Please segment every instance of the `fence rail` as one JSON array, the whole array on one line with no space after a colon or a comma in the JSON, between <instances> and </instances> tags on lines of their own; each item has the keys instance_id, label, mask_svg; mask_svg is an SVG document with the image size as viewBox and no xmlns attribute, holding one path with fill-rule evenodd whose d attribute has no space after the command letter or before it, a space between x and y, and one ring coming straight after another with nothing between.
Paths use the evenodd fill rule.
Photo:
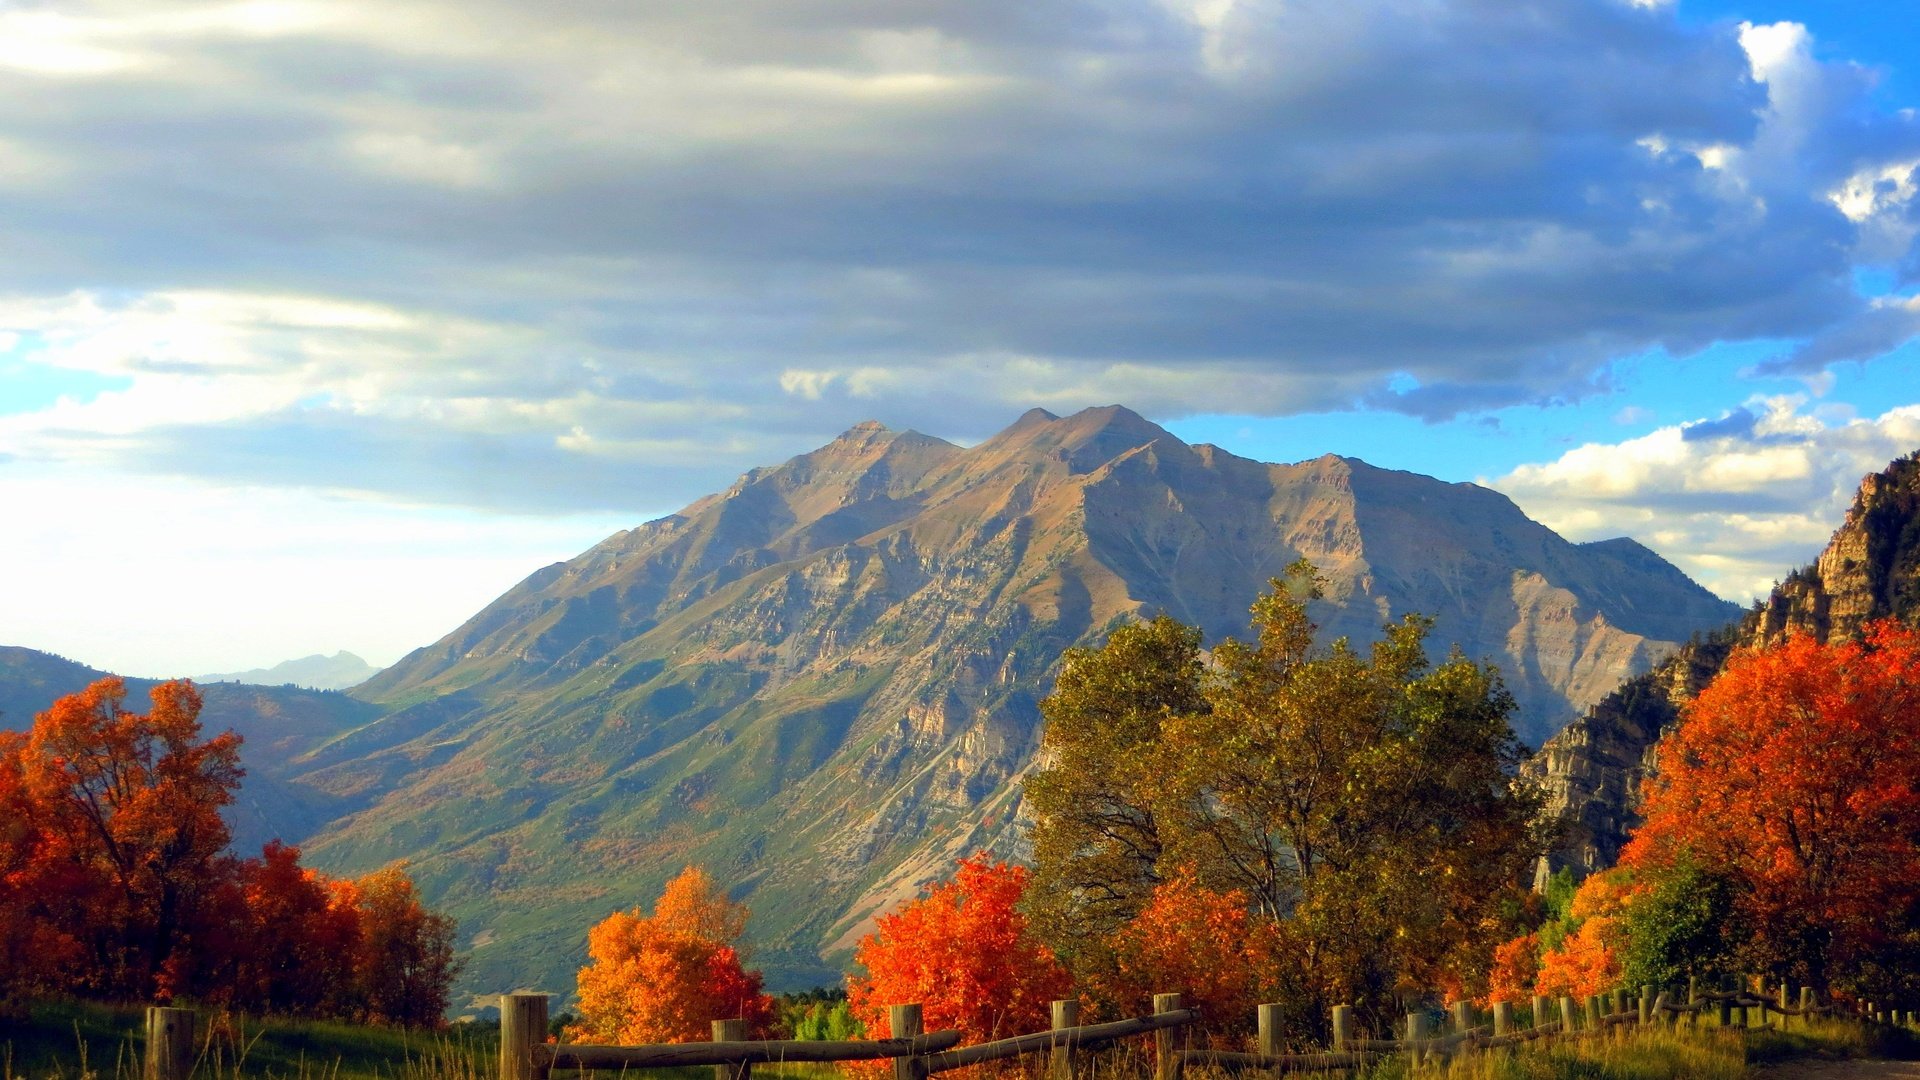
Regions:
<instances>
[{"instance_id":1,"label":"fence rail","mask_svg":"<svg viewBox=\"0 0 1920 1080\"><path fill-rule=\"evenodd\" d=\"M922 1032L922 1008L914 1003L890 1007L890 1038L836 1041L747 1039L743 1020L714 1020L710 1042L619 1046L548 1043L548 996L514 993L502 996L499 1080L547 1080L553 1069L589 1071L712 1066L716 1080L749 1080L753 1064L892 1061L895 1080L916 1080L975 1065L1049 1053L1051 1080L1077 1080L1078 1055L1134 1037L1153 1036L1156 1080L1180 1080L1189 1065L1237 1073L1251 1070L1284 1073L1357 1069L1395 1054L1425 1061L1470 1050L1510 1046L1543 1038L1584 1038L1625 1027L1694 1024L1711 1011L1723 1027L1763 1028L1770 1013L1785 1023L1791 1018L1838 1017L1885 1025L1915 1026L1917 1013L1870 1002L1819 1004L1812 988L1780 985L1772 996L1755 989L1752 977L1730 990L1708 990L1691 981L1681 1002L1673 991L1647 986L1635 997L1624 988L1578 1001L1572 997L1533 996L1528 1028L1516 1028L1513 1003L1492 1002L1485 1022L1467 1003L1456 1003L1448 1017L1449 1033L1434 1033L1431 1012L1409 1012L1400 1036L1386 1039L1355 1036L1350 1006L1333 1007L1330 1049L1284 1052L1279 1005L1261 1005L1256 1013L1258 1053L1188 1047L1188 1033L1203 1017L1177 994L1156 994L1151 1015L1080 1026L1076 1000L1054 1001L1052 1029L963 1047L959 1031ZM184 1008L149 1008L142 1080L188 1080L196 1064L195 1013Z\"/></svg>"}]
</instances>

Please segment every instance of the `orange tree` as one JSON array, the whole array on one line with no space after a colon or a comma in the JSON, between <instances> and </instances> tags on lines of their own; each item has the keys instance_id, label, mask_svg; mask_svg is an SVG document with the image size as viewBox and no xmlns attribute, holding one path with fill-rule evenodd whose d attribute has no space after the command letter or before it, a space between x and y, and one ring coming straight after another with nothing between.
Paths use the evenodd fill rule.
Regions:
<instances>
[{"instance_id":1,"label":"orange tree","mask_svg":"<svg viewBox=\"0 0 1920 1080\"><path fill-rule=\"evenodd\" d=\"M1875 992L1889 956L1914 953L1920 926L1920 631L1885 620L1869 626L1858 640L1826 645L1798 636L1774 647L1737 652L1723 672L1687 709L1683 721L1658 747L1659 770L1645 788L1645 820L1625 852L1625 860L1657 870L1689 862L1731 884L1733 904L1753 934L1743 960L1813 984Z\"/></svg>"},{"instance_id":2,"label":"orange tree","mask_svg":"<svg viewBox=\"0 0 1920 1080\"><path fill-rule=\"evenodd\" d=\"M1104 996L1129 1011L1147 1006L1156 991L1179 990L1190 1006L1199 1008L1214 1029L1243 1034L1252 1030L1257 1005L1265 1000L1275 970L1278 935L1274 923L1253 916L1245 894L1236 890L1221 892L1202 887L1190 874L1177 873L1157 887L1140 913L1116 932L1112 940L1116 969Z\"/></svg>"},{"instance_id":3,"label":"orange tree","mask_svg":"<svg viewBox=\"0 0 1920 1080\"><path fill-rule=\"evenodd\" d=\"M1072 980L1053 952L1033 934L1020 907L1029 878L1026 869L976 856L960 861L954 876L896 912L879 917L877 930L860 941L853 959L866 973L849 977L849 1008L869 1033L890 1032L888 1005L921 1003L926 1030L958 1029L971 1042L1045 1029L1050 1023L1050 1001L1068 996Z\"/></svg>"},{"instance_id":4,"label":"orange tree","mask_svg":"<svg viewBox=\"0 0 1920 1080\"><path fill-rule=\"evenodd\" d=\"M712 1019L745 1018L752 1033L763 1036L773 1021L774 1001L762 991L762 974L745 969L737 943L749 915L745 907L729 899L706 872L690 865L667 885L652 914L640 909L614 913L590 930L588 940L589 964L578 973L578 1023L568 1030L570 1037L582 1041L618 1044L701 1041L710 1038Z\"/></svg>"}]
</instances>

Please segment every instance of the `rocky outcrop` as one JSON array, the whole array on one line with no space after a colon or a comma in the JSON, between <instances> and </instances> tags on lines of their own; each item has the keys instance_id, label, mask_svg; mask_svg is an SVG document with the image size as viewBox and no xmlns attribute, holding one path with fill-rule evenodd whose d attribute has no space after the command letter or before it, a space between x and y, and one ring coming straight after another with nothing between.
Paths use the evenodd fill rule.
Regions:
<instances>
[{"instance_id":1,"label":"rocky outcrop","mask_svg":"<svg viewBox=\"0 0 1920 1080\"><path fill-rule=\"evenodd\" d=\"M362 807L304 845L318 865L349 872L408 857L429 896L459 916L470 946L467 986L488 992L531 982L565 990L592 921L654 894L664 878L692 860L734 883L754 907L754 941L772 978L785 985L835 977L820 955L849 944L869 917L979 848L1012 850L1019 834L1019 783L1037 751L1040 700L1066 647L1100 641L1117 623L1161 612L1202 627L1210 641L1247 632L1248 605L1288 564L1305 555L1328 575L1327 599L1312 609L1324 632L1369 642L1392 616L1414 610L1436 618L1433 644L1499 663L1520 703L1524 729L1539 738L1696 631L1738 613L1629 540L1572 545L1493 492L1331 456L1291 465L1265 464L1183 441L1123 408L1060 417L1038 410L970 449L869 423L780 466L754 470L724 491L534 574L464 625L353 691L391 713L309 754L301 780Z\"/></svg>"},{"instance_id":2,"label":"rocky outcrop","mask_svg":"<svg viewBox=\"0 0 1920 1080\"><path fill-rule=\"evenodd\" d=\"M1793 572L1742 619L1683 646L1651 671L1631 678L1548 741L1523 768L1523 775L1544 785L1548 797L1547 812L1565 824L1563 848L1549 860L1549 869L1569 865L1582 874L1611 865L1639 819L1635 807L1641 782L1656 766L1655 746L1663 733L1680 719L1682 708L1717 675L1735 649L1778 642L1790 634L1806 634L1821 642L1850 638L1871 620L1891 616L1920 621L1920 453L1864 478L1842 525L1812 565Z\"/></svg>"}]
</instances>

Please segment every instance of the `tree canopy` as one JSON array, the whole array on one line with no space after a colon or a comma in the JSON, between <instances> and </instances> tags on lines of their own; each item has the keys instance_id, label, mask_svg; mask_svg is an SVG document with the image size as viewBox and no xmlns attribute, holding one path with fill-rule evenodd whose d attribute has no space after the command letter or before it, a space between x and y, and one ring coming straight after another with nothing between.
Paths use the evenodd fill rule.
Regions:
<instances>
[{"instance_id":1,"label":"tree canopy","mask_svg":"<svg viewBox=\"0 0 1920 1080\"><path fill-rule=\"evenodd\" d=\"M1484 978L1487 954L1508 928L1502 912L1517 903L1518 884L1547 839L1534 824L1540 798L1514 776L1525 752L1508 723L1514 704L1495 669L1455 654L1435 667L1425 654L1431 620L1407 615L1364 651L1341 639L1320 647L1306 606L1319 595L1319 575L1303 561L1252 605L1252 642L1225 640L1203 657L1199 632L1165 617L1116 631L1104 648L1069 652L1055 692L1044 704L1046 766L1031 779L1038 923L1078 967L1093 973L1118 965L1110 944L1119 928L1140 915L1161 883L1179 877L1218 894L1233 895L1290 942L1292 990L1303 1018L1320 1018L1331 1001L1356 1001L1386 1013L1399 987L1474 983Z\"/></svg>"}]
</instances>

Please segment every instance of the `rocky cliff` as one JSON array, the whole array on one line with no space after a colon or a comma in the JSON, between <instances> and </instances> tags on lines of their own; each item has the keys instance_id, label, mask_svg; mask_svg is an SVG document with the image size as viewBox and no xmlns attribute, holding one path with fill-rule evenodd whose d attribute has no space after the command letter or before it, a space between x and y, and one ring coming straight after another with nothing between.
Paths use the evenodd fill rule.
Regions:
<instances>
[{"instance_id":1,"label":"rocky cliff","mask_svg":"<svg viewBox=\"0 0 1920 1080\"><path fill-rule=\"evenodd\" d=\"M816 451L746 475L728 489L537 572L456 630L353 691L389 713L299 758L296 778L354 811L310 839L308 853L320 866L351 872L407 857L430 898L461 918L470 991L495 992L526 984L568 992L590 923L648 897L684 863L699 861L750 901L758 956L781 985L835 977L822 958L848 946L872 914L946 871L957 854L1016 843L1019 782L1036 753L1040 699L1066 646L1100 641L1115 624L1163 610L1218 637L1246 632L1248 603L1292 560L1306 555L1329 575L1328 598L1313 611L1326 632L1367 640L1396 612L1435 615L1435 642L1502 665L1533 736L1544 735L1694 633L1737 614L1632 540L1574 545L1529 519L1500 493L1330 457L1276 466L1185 443L1126 409L1106 407L1063 418L1038 410L973 448L864 423Z\"/></svg>"},{"instance_id":2,"label":"rocky cliff","mask_svg":"<svg viewBox=\"0 0 1920 1080\"><path fill-rule=\"evenodd\" d=\"M1679 719L1682 708L1719 673L1734 649L1779 641L1789 634L1807 634L1822 642L1851 637L1869 620L1889 616L1920 620L1920 453L1864 478L1843 523L1813 565L1793 572L1742 619L1688 643L1650 671L1630 679L1547 742L1522 772L1547 786L1550 811L1568 824L1566 844L1550 865L1571 865L1582 873L1611 865L1638 819L1634 807L1640 783L1655 766L1654 747L1662 733Z\"/></svg>"}]
</instances>

